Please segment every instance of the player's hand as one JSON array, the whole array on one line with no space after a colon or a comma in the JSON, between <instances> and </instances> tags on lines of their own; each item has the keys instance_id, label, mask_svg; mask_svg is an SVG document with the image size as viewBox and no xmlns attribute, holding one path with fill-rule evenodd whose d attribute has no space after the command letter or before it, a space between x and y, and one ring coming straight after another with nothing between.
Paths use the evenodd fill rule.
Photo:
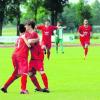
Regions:
<instances>
[{"instance_id":1,"label":"player's hand","mask_svg":"<svg viewBox=\"0 0 100 100\"><path fill-rule=\"evenodd\" d=\"M80 34L81 37L84 37L84 34Z\"/></svg>"},{"instance_id":2,"label":"player's hand","mask_svg":"<svg viewBox=\"0 0 100 100\"><path fill-rule=\"evenodd\" d=\"M30 39L28 39L28 43L31 44L32 42L32 40Z\"/></svg>"},{"instance_id":3,"label":"player's hand","mask_svg":"<svg viewBox=\"0 0 100 100\"><path fill-rule=\"evenodd\" d=\"M31 46L32 45L28 44L28 48L31 48Z\"/></svg>"}]
</instances>

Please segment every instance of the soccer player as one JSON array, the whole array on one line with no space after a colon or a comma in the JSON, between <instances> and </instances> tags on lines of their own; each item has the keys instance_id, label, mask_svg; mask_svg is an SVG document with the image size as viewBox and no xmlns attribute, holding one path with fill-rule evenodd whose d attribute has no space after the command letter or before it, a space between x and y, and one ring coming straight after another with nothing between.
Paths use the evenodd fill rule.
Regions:
<instances>
[{"instance_id":1,"label":"soccer player","mask_svg":"<svg viewBox=\"0 0 100 100\"><path fill-rule=\"evenodd\" d=\"M80 41L82 46L84 50L84 55L85 55L84 59L85 59L88 53L88 47L90 44L90 37L92 33L92 27L88 24L88 20L86 19L84 19L83 25L79 26L78 31L80 35Z\"/></svg>"},{"instance_id":2,"label":"soccer player","mask_svg":"<svg viewBox=\"0 0 100 100\"><path fill-rule=\"evenodd\" d=\"M23 35L25 35L25 30L26 30L23 24L22 23L19 27L20 35L18 39L17 40L16 44L15 49L12 55L12 61L14 68L13 74L11 76L4 85L1 89L2 92L7 93L8 86L9 87L18 77L22 76L21 81L21 94L27 94L28 92L26 89L27 78L28 70L28 53L30 45L31 44L29 44L25 41L23 39Z\"/></svg>"},{"instance_id":3,"label":"soccer player","mask_svg":"<svg viewBox=\"0 0 100 100\"><path fill-rule=\"evenodd\" d=\"M29 75L31 80L36 87L36 91L49 92L48 87L48 80L46 75L44 71L43 65L44 55L43 49L41 47L40 43L38 42L34 44L32 44L32 40L31 38L31 41L27 41L31 44L30 53L31 51L31 58L29 64ZM25 26L28 31L29 32L34 36L32 38L37 38L38 36L38 34L34 31L34 27L32 26L35 26L35 22L33 21L28 21ZM41 88L35 75L36 73L37 70L41 75L45 88L41 90Z\"/></svg>"},{"instance_id":4,"label":"soccer player","mask_svg":"<svg viewBox=\"0 0 100 100\"><path fill-rule=\"evenodd\" d=\"M64 54L63 43L63 29L67 27L62 27L60 22L57 22L57 25L58 29L54 31L55 37L56 50L57 54L58 52L58 45L60 44L62 54L63 52Z\"/></svg>"},{"instance_id":5,"label":"soccer player","mask_svg":"<svg viewBox=\"0 0 100 100\"><path fill-rule=\"evenodd\" d=\"M42 47L44 50L46 55L46 51L47 52L47 56L48 60L50 56L51 42L51 37L53 33L53 31L57 29L57 27L55 26L50 25L50 20L47 19L44 24L45 25L37 25L37 27L36 28L42 31Z\"/></svg>"}]
</instances>

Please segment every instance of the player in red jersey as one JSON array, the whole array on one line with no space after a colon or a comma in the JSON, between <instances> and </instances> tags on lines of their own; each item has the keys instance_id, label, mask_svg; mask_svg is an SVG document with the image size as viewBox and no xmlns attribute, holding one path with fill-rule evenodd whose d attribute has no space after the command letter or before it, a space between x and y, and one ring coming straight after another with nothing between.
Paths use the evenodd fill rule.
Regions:
<instances>
[{"instance_id":1,"label":"player in red jersey","mask_svg":"<svg viewBox=\"0 0 100 100\"><path fill-rule=\"evenodd\" d=\"M21 33L21 34L17 40L15 49L13 54L12 55L12 60L14 68L13 74L11 76L4 85L1 89L4 93L7 93L7 89L13 82L14 81L19 77L22 76L21 81L21 93L24 94L28 93L28 91L26 89L27 78L28 70L28 53L30 45L31 44L29 44L25 41L23 40L23 36L25 33L25 28L23 24L21 24L19 28L19 29Z\"/></svg>"},{"instance_id":2,"label":"player in red jersey","mask_svg":"<svg viewBox=\"0 0 100 100\"><path fill-rule=\"evenodd\" d=\"M57 29L57 26L54 26L50 25L50 20L46 20L44 25L37 25L37 27L36 28L42 31L42 47L45 51L45 54L47 49L47 57L49 60L50 55L51 41L51 37L53 33L53 31Z\"/></svg>"},{"instance_id":3,"label":"player in red jersey","mask_svg":"<svg viewBox=\"0 0 100 100\"><path fill-rule=\"evenodd\" d=\"M8 86L16 79L20 76L22 75L22 78L24 75L24 82L25 83L21 82L22 84L21 88L22 87L26 88L25 89L22 90L26 93L27 93L26 89L27 74L28 72L28 60L27 62L28 54L28 50L29 50L27 45L25 43L23 39L22 40L22 36L25 32L25 28L24 25L20 25L19 29L21 33L18 39L17 40L15 49L12 55L12 62L14 67L14 71L10 78L8 80L4 85L2 89L1 90L6 93L7 91Z\"/></svg>"},{"instance_id":4,"label":"player in red jersey","mask_svg":"<svg viewBox=\"0 0 100 100\"><path fill-rule=\"evenodd\" d=\"M39 42L38 42L34 44L32 44L32 43L32 39L28 39L30 40L31 40L31 41L27 41L31 44L30 52L31 50L31 59L29 63L29 75L31 80L36 87L36 90L39 91L45 92L49 92L48 87L48 80L46 75L44 71L43 65L44 55L43 50L40 45ZM28 21L25 26L28 31L29 32L33 35L32 38L38 38L38 34L35 32L34 31L33 25L36 23L33 21ZM36 73L37 70L41 75L45 88L41 90L41 88L35 75Z\"/></svg>"},{"instance_id":5,"label":"player in red jersey","mask_svg":"<svg viewBox=\"0 0 100 100\"><path fill-rule=\"evenodd\" d=\"M92 28L89 24L88 26L88 20L86 19L85 18L83 24L84 22L84 24L80 26L79 25L78 31L80 35L80 41L82 46L83 46L85 57L85 59L88 53L88 47L90 44L90 37L92 33Z\"/></svg>"}]
</instances>

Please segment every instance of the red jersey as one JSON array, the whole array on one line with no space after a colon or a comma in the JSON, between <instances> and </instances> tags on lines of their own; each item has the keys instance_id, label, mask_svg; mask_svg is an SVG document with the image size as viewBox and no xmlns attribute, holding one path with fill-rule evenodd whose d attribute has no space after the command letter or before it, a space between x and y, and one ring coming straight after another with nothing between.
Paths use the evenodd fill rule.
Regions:
<instances>
[{"instance_id":1,"label":"red jersey","mask_svg":"<svg viewBox=\"0 0 100 100\"><path fill-rule=\"evenodd\" d=\"M89 38L92 31L92 27L89 25L86 27L83 25L79 27L78 31L81 35L85 35L82 37L86 37Z\"/></svg>"},{"instance_id":2,"label":"red jersey","mask_svg":"<svg viewBox=\"0 0 100 100\"><path fill-rule=\"evenodd\" d=\"M35 46L30 49L31 53L31 59L34 60L43 60L44 58L44 54L43 49L42 49L40 44L38 43L34 45Z\"/></svg>"},{"instance_id":3,"label":"red jersey","mask_svg":"<svg viewBox=\"0 0 100 100\"><path fill-rule=\"evenodd\" d=\"M31 44L31 49L30 47L31 54L31 58L34 60L43 60L44 59L44 55L43 50L42 50L40 45L38 41L37 43L33 44ZM27 32L25 36L26 36L27 39L35 39L39 37L38 34L39 33L33 32L34 33L29 33Z\"/></svg>"},{"instance_id":4,"label":"red jersey","mask_svg":"<svg viewBox=\"0 0 100 100\"><path fill-rule=\"evenodd\" d=\"M38 29L42 31L42 41L45 42L51 43L51 37L54 30L57 29L57 26L53 26L51 25L47 27L44 25L41 25L37 26L37 30Z\"/></svg>"},{"instance_id":5,"label":"red jersey","mask_svg":"<svg viewBox=\"0 0 100 100\"><path fill-rule=\"evenodd\" d=\"M33 33L26 32L25 37L28 39L35 39L39 37L37 33L38 32L31 32ZM34 46L34 43L32 43L31 46Z\"/></svg>"},{"instance_id":6,"label":"red jersey","mask_svg":"<svg viewBox=\"0 0 100 100\"><path fill-rule=\"evenodd\" d=\"M28 53L29 49L27 45L26 45L24 41L21 37L20 35L19 38L17 40L15 49L13 54L17 56L15 57L21 57L28 58Z\"/></svg>"}]
</instances>

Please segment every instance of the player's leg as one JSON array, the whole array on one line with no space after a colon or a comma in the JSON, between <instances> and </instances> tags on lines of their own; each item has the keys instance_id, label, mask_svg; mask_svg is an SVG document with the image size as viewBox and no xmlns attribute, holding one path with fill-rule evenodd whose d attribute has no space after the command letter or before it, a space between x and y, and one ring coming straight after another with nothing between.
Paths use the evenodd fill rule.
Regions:
<instances>
[{"instance_id":1,"label":"player's leg","mask_svg":"<svg viewBox=\"0 0 100 100\"><path fill-rule=\"evenodd\" d=\"M1 89L4 93L7 93L7 90L10 85L19 77L17 74L17 69L15 69L13 73L10 78L9 78Z\"/></svg>"},{"instance_id":2,"label":"player's leg","mask_svg":"<svg viewBox=\"0 0 100 100\"><path fill-rule=\"evenodd\" d=\"M49 60L50 56L50 48L47 48L47 57Z\"/></svg>"},{"instance_id":3,"label":"player's leg","mask_svg":"<svg viewBox=\"0 0 100 100\"><path fill-rule=\"evenodd\" d=\"M60 39L59 41L62 53L64 53L63 44L63 39Z\"/></svg>"},{"instance_id":4,"label":"player's leg","mask_svg":"<svg viewBox=\"0 0 100 100\"><path fill-rule=\"evenodd\" d=\"M58 53L58 47L59 41L56 37L55 41L56 49L56 53Z\"/></svg>"},{"instance_id":5,"label":"player's leg","mask_svg":"<svg viewBox=\"0 0 100 100\"><path fill-rule=\"evenodd\" d=\"M85 38L81 37L80 40L80 42L83 48L84 52L84 60L86 58L85 53L86 52L85 49Z\"/></svg>"},{"instance_id":6,"label":"player's leg","mask_svg":"<svg viewBox=\"0 0 100 100\"><path fill-rule=\"evenodd\" d=\"M9 78L4 85L1 90L6 93L7 92L7 88L19 77L18 72L18 66L17 61L15 56L12 56L12 61L14 68L14 70L12 74Z\"/></svg>"},{"instance_id":7,"label":"player's leg","mask_svg":"<svg viewBox=\"0 0 100 100\"><path fill-rule=\"evenodd\" d=\"M34 67L32 66L37 63L35 62L32 60L31 60L29 64L29 76L33 84L35 85L36 89L34 90L39 91L41 91L41 88L37 79L35 75L36 75L36 71Z\"/></svg>"},{"instance_id":8,"label":"player's leg","mask_svg":"<svg viewBox=\"0 0 100 100\"><path fill-rule=\"evenodd\" d=\"M18 61L18 66L19 64L18 70L18 74L21 75L21 92L19 93L24 94L28 94L28 92L26 88L27 82L28 68L28 62L26 58L19 58Z\"/></svg>"},{"instance_id":9,"label":"player's leg","mask_svg":"<svg viewBox=\"0 0 100 100\"><path fill-rule=\"evenodd\" d=\"M37 91L41 91L41 88L37 79L35 75L37 73L34 71L35 72L31 71L33 72L29 72L29 76L32 82L36 88L35 90Z\"/></svg>"},{"instance_id":10,"label":"player's leg","mask_svg":"<svg viewBox=\"0 0 100 100\"><path fill-rule=\"evenodd\" d=\"M45 55L46 53L46 46L44 42L42 42L41 46L42 44L42 48L44 52Z\"/></svg>"},{"instance_id":11,"label":"player's leg","mask_svg":"<svg viewBox=\"0 0 100 100\"><path fill-rule=\"evenodd\" d=\"M35 69L40 73L43 83L45 87L45 88L41 90L44 92L49 92L48 85L48 80L47 76L44 71L43 62L44 61L38 60L37 62L37 66L34 66Z\"/></svg>"},{"instance_id":12,"label":"player's leg","mask_svg":"<svg viewBox=\"0 0 100 100\"><path fill-rule=\"evenodd\" d=\"M88 52L88 47L90 44L90 37L87 37L85 43L85 56L87 56Z\"/></svg>"},{"instance_id":13,"label":"player's leg","mask_svg":"<svg viewBox=\"0 0 100 100\"><path fill-rule=\"evenodd\" d=\"M87 56L88 52L88 44L86 42L85 46L84 51L85 49L84 54L85 52L85 58Z\"/></svg>"},{"instance_id":14,"label":"player's leg","mask_svg":"<svg viewBox=\"0 0 100 100\"><path fill-rule=\"evenodd\" d=\"M23 74L22 76L21 74L21 92L19 93L24 94L28 94L29 93L27 89L26 90L27 80L27 74Z\"/></svg>"},{"instance_id":15,"label":"player's leg","mask_svg":"<svg viewBox=\"0 0 100 100\"><path fill-rule=\"evenodd\" d=\"M41 75L43 83L45 87L42 91L45 92L49 92L48 85L48 79L46 73L43 71L39 71Z\"/></svg>"}]
</instances>

